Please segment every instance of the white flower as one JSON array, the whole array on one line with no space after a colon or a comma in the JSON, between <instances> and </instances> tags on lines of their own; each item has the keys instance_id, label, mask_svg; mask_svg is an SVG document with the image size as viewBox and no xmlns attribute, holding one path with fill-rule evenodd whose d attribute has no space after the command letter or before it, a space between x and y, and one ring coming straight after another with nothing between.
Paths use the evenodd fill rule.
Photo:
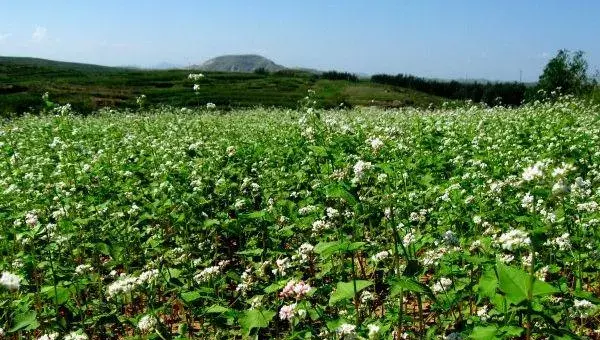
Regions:
<instances>
[{"instance_id":1,"label":"white flower","mask_svg":"<svg viewBox=\"0 0 600 340\"><path fill-rule=\"evenodd\" d=\"M481 240L476 240L474 241L473 241L469 249L472 252L482 247L482 243Z\"/></svg>"},{"instance_id":2,"label":"white flower","mask_svg":"<svg viewBox=\"0 0 600 340\"><path fill-rule=\"evenodd\" d=\"M146 271L145 271L140 274L137 280L138 284L142 284L153 281L158 277L159 273L158 269L154 269Z\"/></svg>"},{"instance_id":3,"label":"white flower","mask_svg":"<svg viewBox=\"0 0 600 340\"><path fill-rule=\"evenodd\" d=\"M371 259L375 262L379 262L385 259L390 255L388 251L381 251L372 256Z\"/></svg>"},{"instance_id":4,"label":"white flower","mask_svg":"<svg viewBox=\"0 0 600 340\"><path fill-rule=\"evenodd\" d=\"M64 340L87 340L88 338L88 336L84 333L81 331L73 331L65 336L63 339Z\"/></svg>"},{"instance_id":5,"label":"white flower","mask_svg":"<svg viewBox=\"0 0 600 340\"><path fill-rule=\"evenodd\" d=\"M192 80L197 81L205 77L204 76L202 73L197 73L199 74L190 74L188 75L188 79Z\"/></svg>"},{"instance_id":6,"label":"white flower","mask_svg":"<svg viewBox=\"0 0 600 340\"><path fill-rule=\"evenodd\" d=\"M521 206L524 208L531 210L533 209L534 197L528 191L523 197L521 202Z\"/></svg>"},{"instance_id":7,"label":"white flower","mask_svg":"<svg viewBox=\"0 0 600 340\"><path fill-rule=\"evenodd\" d=\"M294 280L290 280L283 289L279 296L282 297L293 297L297 299L302 297L309 293L312 289L312 287L303 281L297 282Z\"/></svg>"},{"instance_id":8,"label":"white flower","mask_svg":"<svg viewBox=\"0 0 600 340\"><path fill-rule=\"evenodd\" d=\"M199 84L194 84L193 87L193 91L198 92L201 88Z\"/></svg>"},{"instance_id":9,"label":"white flower","mask_svg":"<svg viewBox=\"0 0 600 340\"><path fill-rule=\"evenodd\" d=\"M337 331L338 335L342 337L346 335L354 335L355 333L356 326L351 324L345 323L338 327L336 331Z\"/></svg>"},{"instance_id":10,"label":"white flower","mask_svg":"<svg viewBox=\"0 0 600 340\"><path fill-rule=\"evenodd\" d=\"M54 333L45 334L37 338L37 340L57 340L59 337L60 336L59 333L55 332L52 332ZM0 336L2 335L1 333Z\"/></svg>"},{"instance_id":11,"label":"white flower","mask_svg":"<svg viewBox=\"0 0 600 340\"><path fill-rule=\"evenodd\" d=\"M312 255L314 251L314 246L313 246L309 243L303 243L299 248L297 254L298 252L298 257L303 261L307 261Z\"/></svg>"},{"instance_id":12,"label":"white flower","mask_svg":"<svg viewBox=\"0 0 600 340\"><path fill-rule=\"evenodd\" d=\"M447 250L445 248L441 247L442 248L427 250L423 255L422 262L424 266L427 266L438 265L440 259L443 257Z\"/></svg>"},{"instance_id":13,"label":"white flower","mask_svg":"<svg viewBox=\"0 0 600 340\"><path fill-rule=\"evenodd\" d=\"M489 319L489 313L488 315L489 309L490 308L486 305L485 305L477 310L477 315L481 320L485 322L486 321Z\"/></svg>"},{"instance_id":14,"label":"white flower","mask_svg":"<svg viewBox=\"0 0 600 340\"><path fill-rule=\"evenodd\" d=\"M289 305L285 305L280 309L279 314L279 318L282 320L286 320L291 321L292 319L295 315L296 303L294 303Z\"/></svg>"},{"instance_id":15,"label":"white flower","mask_svg":"<svg viewBox=\"0 0 600 340\"><path fill-rule=\"evenodd\" d=\"M355 178L358 182L363 177L364 173L372 168L372 164L369 162L365 162L361 160L358 160L353 167Z\"/></svg>"},{"instance_id":16,"label":"white flower","mask_svg":"<svg viewBox=\"0 0 600 340\"><path fill-rule=\"evenodd\" d=\"M313 222L312 227L312 231L316 233L326 230L331 228L331 224L329 222L322 220L317 220Z\"/></svg>"},{"instance_id":17,"label":"white flower","mask_svg":"<svg viewBox=\"0 0 600 340\"><path fill-rule=\"evenodd\" d=\"M241 276L241 278L242 282L237 285L236 290L237 291L242 292L243 295L246 295L248 291L249 291L253 284L253 278L251 274L251 268L247 268Z\"/></svg>"},{"instance_id":18,"label":"white flower","mask_svg":"<svg viewBox=\"0 0 600 340\"><path fill-rule=\"evenodd\" d=\"M547 241L545 244L557 247L558 249L562 251L569 250L571 247L570 239L570 235L567 231L560 236L553 239Z\"/></svg>"},{"instance_id":19,"label":"white flower","mask_svg":"<svg viewBox=\"0 0 600 340\"><path fill-rule=\"evenodd\" d=\"M456 333L452 333L444 337L444 340L461 340L462 338L460 334L455 332Z\"/></svg>"},{"instance_id":20,"label":"white flower","mask_svg":"<svg viewBox=\"0 0 600 340\"><path fill-rule=\"evenodd\" d=\"M499 261L506 264L511 263L514 259L514 255L508 254L504 254L498 257Z\"/></svg>"},{"instance_id":21,"label":"white flower","mask_svg":"<svg viewBox=\"0 0 600 340\"><path fill-rule=\"evenodd\" d=\"M234 146L229 146L226 148L226 152L229 157L232 157L234 154L235 156L236 150Z\"/></svg>"},{"instance_id":22,"label":"white flower","mask_svg":"<svg viewBox=\"0 0 600 340\"><path fill-rule=\"evenodd\" d=\"M377 338L380 328L378 325L373 324L369 324L368 326L367 324L368 331L368 335L369 339L373 339Z\"/></svg>"},{"instance_id":23,"label":"white flower","mask_svg":"<svg viewBox=\"0 0 600 340\"><path fill-rule=\"evenodd\" d=\"M38 223L38 217L34 210L26 214L25 219L26 224L30 227L35 227Z\"/></svg>"},{"instance_id":24,"label":"white flower","mask_svg":"<svg viewBox=\"0 0 600 340\"><path fill-rule=\"evenodd\" d=\"M591 202L580 203L582 204L577 204L577 210L581 212L594 212L600 210L599 207L600 207L597 202L593 201L589 201Z\"/></svg>"},{"instance_id":25,"label":"white flower","mask_svg":"<svg viewBox=\"0 0 600 340\"><path fill-rule=\"evenodd\" d=\"M435 293L445 292L451 286L453 282L452 280L448 278L442 277L433 285L432 290Z\"/></svg>"},{"instance_id":26,"label":"white flower","mask_svg":"<svg viewBox=\"0 0 600 340\"><path fill-rule=\"evenodd\" d=\"M81 264L76 267L75 272L76 274L81 275L92 271L93 269L93 267L91 265L87 264Z\"/></svg>"},{"instance_id":27,"label":"white flower","mask_svg":"<svg viewBox=\"0 0 600 340\"><path fill-rule=\"evenodd\" d=\"M137 97L136 98L136 103L139 105L143 105L146 98L146 95L143 94Z\"/></svg>"},{"instance_id":28,"label":"white flower","mask_svg":"<svg viewBox=\"0 0 600 340\"><path fill-rule=\"evenodd\" d=\"M376 152L380 150L384 145L383 141L379 138L370 138L365 142L370 145L373 151Z\"/></svg>"},{"instance_id":29,"label":"white flower","mask_svg":"<svg viewBox=\"0 0 600 340\"><path fill-rule=\"evenodd\" d=\"M210 102L206 104L206 108L210 110L214 109L216 108L216 104Z\"/></svg>"},{"instance_id":30,"label":"white flower","mask_svg":"<svg viewBox=\"0 0 600 340\"><path fill-rule=\"evenodd\" d=\"M107 294L109 299L116 296L120 294L126 294L132 291L136 288L137 284L137 278L125 275L122 275L119 279L107 286Z\"/></svg>"},{"instance_id":31,"label":"white flower","mask_svg":"<svg viewBox=\"0 0 600 340\"><path fill-rule=\"evenodd\" d=\"M200 283L208 281L213 278L218 274L220 273L221 268L218 266L211 266L204 269L199 273L194 276L195 282L196 280L199 284Z\"/></svg>"},{"instance_id":32,"label":"white flower","mask_svg":"<svg viewBox=\"0 0 600 340\"><path fill-rule=\"evenodd\" d=\"M404 247L407 247L416 241L416 237L414 229L410 229L412 230L404 236L402 242Z\"/></svg>"},{"instance_id":33,"label":"white flower","mask_svg":"<svg viewBox=\"0 0 600 340\"><path fill-rule=\"evenodd\" d=\"M326 210L326 214L329 219L333 219L339 216L340 216L340 214L338 210L334 208L328 207Z\"/></svg>"},{"instance_id":34,"label":"white flower","mask_svg":"<svg viewBox=\"0 0 600 340\"><path fill-rule=\"evenodd\" d=\"M559 177L563 176L569 172L570 171L576 170L576 166L575 168L572 164L567 164L563 162L561 167L559 167L555 168L552 172L552 177Z\"/></svg>"},{"instance_id":35,"label":"white flower","mask_svg":"<svg viewBox=\"0 0 600 340\"><path fill-rule=\"evenodd\" d=\"M372 301L376 298L376 294L373 293L367 290L364 290L361 294L360 299L362 303L366 303L370 301Z\"/></svg>"},{"instance_id":36,"label":"white flower","mask_svg":"<svg viewBox=\"0 0 600 340\"><path fill-rule=\"evenodd\" d=\"M308 205L304 207L303 207L298 210L298 213L303 216L304 216L316 211L319 208L313 205Z\"/></svg>"},{"instance_id":37,"label":"white flower","mask_svg":"<svg viewBox=\"0 0 600 340\"><path fill-rule=\"evenodd\" d=\"M234 203L234 207L239 210L244 208L244 207L246 203L244 199L239 199Z\"/></svg>"},{"instance_id":38,"label":"white flower","mask_svg":"<svg viewBox=\"0 0 600 340\"><path fill-rule=\"evenodd\" d=\"M581 300L575 299L574 304L571 310L572 315L578 317L582 318L586 318L590 316L593 316L596 310L596 306L594 304L587 300L583 299Z\"/></svg>"},{"instance_id":39,"label":"white flower","mask_svg":"<svg viewBox=\"0 0 600 340\"><path fill-rule=\"evenodd\" d=\"M511 251L511 250L523 247L530 245L531 241L527 233L518 229L512 229L498 237L496 241L500 246L503 249Z\"/></svg>"},{"instance_id":40,"label":"white flower","mask_svg":"<svg viewBox=\"0 0 600 340\"><path fill-rule=\"evenodd\" d=\"M278 274L282 276L286 276L286 270L291 266L290 262L290 258L286 257L285 258L279 259L276 260L276 268L272 270L272 273L276 275Z\"/></svg>"},{"instance_id":41,"label":"white flower","mask_svg":"<svg viewBox=\"0 0 600 340\"><path fill-rule=\"evenodd\" d=\"M545 164L541 162L537 162L532 166L527 168L523 171L522 178L526 181L531 181L535 179L536 178L541 177L543 176L543 172L542 172L545 167Z\"/></svg>"},{"instance_id":42,"label":"white flower","mask_svg":"<svg viewBox=\"0 0 600 340\"><path fill-rule=\"evenodd\" d=\"M19 290L20 286L20 277L11 273L7 272L3 272L1 277L0 278L0 285L10 291L15 291Z\"/></svg>"},{"instance_id":43,"label":"white flower","mask_svg":"<svg viewBox=\"0 0 600 340\"><path fill-rule=\"evenodd\" d=\"M152 332L155 328L158 322L156 318L152 315L144 315L139 321L137 326L140 331L145 334L146 333Z\"/></svg>"}]
</instances>

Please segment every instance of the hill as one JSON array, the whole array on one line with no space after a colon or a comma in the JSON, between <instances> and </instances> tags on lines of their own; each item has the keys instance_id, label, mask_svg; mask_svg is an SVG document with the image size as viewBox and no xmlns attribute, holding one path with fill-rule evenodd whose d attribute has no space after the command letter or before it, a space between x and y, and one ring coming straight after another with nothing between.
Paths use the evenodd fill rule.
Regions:
<instances>
[{"instance_id":1,"label":"hill","mask_svg":"<svg viewBox=\"0 0 600 340\"><path fill-rule=\"evenodd\" d=\"M315 90L320 107L337 107L342 102L348 105L373 105L387 107L412 106L427 107L431 102L435 105L443 103L442 98L391 85L375 84L367 80L355 82L321 79L318 75L299 70L287 69L265 74L234 72L202 72L206 75L199 83L200 89L194 93L192 88L195 82L188 79L189 70L176 69L168 70L149 70L129 68L120 68L28 58L0 57L0 116L10 113L34 112L42 106L41 95L48 91L52 101L62 104L70 103L78 112L87 113L106 106L136 108L136 97L142 94L147 95L147 103L151 105L170 105L180 107L195 107L210 102L225 110L238 107L267 106L294 108L298 106L298 101L306 96L308 89Z\"/></svg>"},{"instance_id":2,"label":"hill","mask_svg":"<svg viewBox=\"0 0 600 340\"><path fill-rule=\"evenodd\" d=\"M24 57L12 57L0 56L0 77L12 74L16 74L23 75L24 70L54 72L62 72L66 71L71 72L104 73L121 72L121 71L133 69L133 67L114 67L91 64L70 62L59 61L36 58Z\"/></svg>"},{"instance_id":3,"label":"hill","mask_svg":"<svg viewBox=\"0 0 600 340\"><path fill-rule=\"evenodd\" d=\"M274 72L285 69L285 67L277 64L271 60L261 56L249 54L250 55L226 55L213 58L197 66L192 66L191 68L205 71L218 72L252 72L258 69L264 69L270 72Z\"/></svg>"}]
</instances>

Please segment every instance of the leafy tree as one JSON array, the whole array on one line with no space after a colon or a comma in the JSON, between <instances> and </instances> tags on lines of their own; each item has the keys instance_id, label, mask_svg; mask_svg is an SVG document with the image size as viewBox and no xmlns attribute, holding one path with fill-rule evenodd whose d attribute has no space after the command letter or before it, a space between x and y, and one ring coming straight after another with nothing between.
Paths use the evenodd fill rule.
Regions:
<instances>
[{"instance_id":1,"label":"leafy tree","mask_svg":"<svg viewBox=\"0 0 600 340\"><path fill-rule=\"evenodd\" d=\"M263 75L269 75L270 72L264 67L260 67L254 70L255 75L256 74Z\"/></svg>"},{"instance_id":2,"label":"leafy tree","mask_svg":"<svg viewBox=\"0 0 600 340\"><path fill-rule=\"evenodd\" d=\"M539 78L538 88L550 92L559 89L561 93L568 94L580 94L590 89L591 83L587 76L588 64L584 57L584 52L578 51L572 53L567 50L563 49L558 51L557 55L548 62L544 69L542 74Z\"/></svg>"}]
</instances>

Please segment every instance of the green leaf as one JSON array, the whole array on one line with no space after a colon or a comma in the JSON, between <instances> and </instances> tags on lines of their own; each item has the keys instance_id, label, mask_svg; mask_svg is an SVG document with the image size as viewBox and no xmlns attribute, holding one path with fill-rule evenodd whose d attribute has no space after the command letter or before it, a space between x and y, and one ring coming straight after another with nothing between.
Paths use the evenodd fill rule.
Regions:
<instances>
[{"instance_id":1,"label":"green leaf","mask_svg":"<svg viewBox=\"0 0 600 340\"><path fill-rule=\"evenodd\" d=\"M32 330L38 327L39 323L36 318L36 311L29 311L16 315L14 318L14 324L12 328L10 328L8 332L15 332L21 330Z\"/></svg>"},{"instance_id":2,"label":"green leaf","mask_svg":"<svg viewBox=\"0 0 600 340\"><path fill-rule=\"evenodd\" d=\"M513 338L521 336L524 330L524 328L516 326L512 326L508 325L510 326L504 326L499 329L502 333L503 337L508 338L508 337Z\"/></svg>"},{"instance_id":3,"label":"green leaf","mask_svg":"<svg viewBox=\"0 0 600 340\"><path fill-rule=\"evenodd\" d=\"M402 291L408 292L419 293L424 294L435 300L435 297L429 287L411 278L405 277L394 278L390 283L391 283L390 297L392 298L398 295Z\"/></svg>"},{"instance_id":4,"label":"green leaf","mask_svg":"<svg viewBox=\"0 0 600 340\"><path fill-rule=\"evenodd\" d=\"M48 299L59 304L63 304L69 300L70 296L70 289L62 286L57 286L55 292L54 286L45 286L40 290Z\"/></svg>"},{"instance_id":5,"label":"green leaf","mask_svg":"<svg viewBox=\"0 0 600 340\"><path fill-rule=\"evenodd\" d=\"M281 280L272 284L268 286L264 289L264 292L268 294L279 291L280 290L287 284L288 280L286 278L285 280Z\"/></svg>"},{"instance_id":6,"label":"green leaf","mask_svg":"<svg viewBox=\"0 0 600 340\"><path fill-rule=\"evenodd\" d=\"M527 299L527 288L528 282L531 278L527 273L519 269L507 266L501 263L497 263L497 271L499 283L499 288L504 292L509 303L517 304Z\"/></svg>"},{"instance_id":7,"label":"green leaf","mask_svg":"<svg viewBox=\"0 0 600 340\"><path fill-rule=\"evenodd\" d=\"M104 243L101 242L96 244L96 248L101 254L106 255L110 255L110 250L109 246L105 243Z\"/></svg>"},{"instance_id":8,"label":"green leaf","mask_svg":"<svg viewBox=\"0 0 600 340\"><path fill-rule=\"evenodd\" d=\"M248 335L252 329L257 328L266 328L270 322L276 314L276 312L265 310L258 310L254 309L245 311L239 319L240 324Z\"/></svg>"},{"instance_id":9,"label":"green leaf","mask_svg":"<svg viewBox=\"0 0 600 340\"><path fill-rule=\"evenodd\" d=\"M317 156L322 157L326 157L328 153L327 154L327 149L321 146L316 146L312 145L307 147Z\"/></svg>"},{"instance_id":10,"label":"green leaf","mask_svg":"<svg viewBox=\"0 0 600 340\"><path fill-rule=\"evenodd\" d=\"M204 312L208 314L220 314L225 313L231 310L230 308L225 307L218 305L213 305L207 308L206 308Z\"/></svg>"},{"instance_id":11,"label":"green leaf","mask_svg":"<svg viewBox=\"0 0 600 340\"><path fill-rule=\"evenodd\" d=\"M329 301L329 305L332 305L340 301L353 298L354 296L354 285L356 282L356 291L357 293L366 288L374 284L372 281L362 280L356 280L355 283L353 281L345 282L338 282L335 291L331 295Z\"/></svg>"},{"instance_id":12,"label":"green leaf","mask_svg":"<svg viewBox=\"0 0 600 340\"><path fill-rule=\"evenodd\" d=\"M430 174L426 174L426 175L422 177L419 181L423 186L429 186L430 184L434 179Z\"/></svg>"},{"instance_id":13,"label":"green leaf","mask_svg":"<svg viewBox=\"0 0 600 340\"><path fill-rule=\"evenodd\" d=\"M516 268L507 266L501 263L497 263L497 270L500 290L504 292L509 303L518 304L527 299L528 288L528 284L531 280L531 276L523 270ZM534 278L532 289L532 296L538 296L547 295L559 292L559 290L548 283L535 279Z\"/></svg>"},{"instance_id":14,"label":"green leaf","mask_svg":"<svg viewBox=\"0 0 600 340\"><path fill-rule=\"evenodd\" d=\"M402 275L405 276L409 277L413 277L420 273L422 273L421 272L423 268L419 261L412 259L408 260L408 261L404 271Z\"/></svg>"},{"instance_id":15,"label":"green leaf","mask_svg":"<svg viewBox=\"0 0 600 340\"><path fill-rule=\"evenodd\" d=\"M335 241L331 242L319 242L314 248L314 252L318 254L325 259L326 259L332 256L332 255L340 250L340 242L338 241Z\"/></svg>"},{"instance_id":16,"label":"green leaf","mask_svg":"<svg viewBox=\"0 0 600 340\"><path fill-rule=\"evenodd\" d=\"M546 282L536 279L535 279L533 284L532 295L535 296L549 295L560 292L560 290Z\"/></svg>"},{"instance_id":17,"label":"green leaf","mask_svg":"<svg viewBox=\"0 0 600 340\"><path fill-rule=\"evenodd\" d=\"M469 335L469 339L484 340L491 339L495 339L497 334L497 330L498 330L496 326L478 326L473 329L473 330L471 334Z\"/></svg>"},{"instance_id":18,"label":"green leaf","mask_svg":"<svg viewBox=\"0 0 600 340\"><path fill-rule=\"evenodd\" d=\"M351 205L355 205L356 203L356 198L345 188L342 185L338 184L330 184L332 185L328 185L325 189L327 198L339 198L344 199L347 203Z\"/></svg>"},{"instance_id":19,"label":"green leaf","mask_svg":"<svg viewBox=\"0 0 600 340\"><path fill-rule=\"evenodd\" d=\"M171 278L179 278L181 273L181 270L174 268L168 268L167 270Z\"/></svg>"},{"instance_id":20,"label":"green leaf","mask_svg":"<svg viewBox=\"0 0 600 340\"><path fill-rule=\"evenodd\" d=\"M496 290L498 286L498 280L495 272L492 267L490 267L485 269L479 281L477 288L480 300L486 297L492 299L496 293Z\"/></svg>"},{"instance_id":21,"label":"green leaf","mask_svg":"<svg viewBox=\"0 0 600 340\"><path fill-rule=\"evenodd\" d=\"M238 255L255 256L259 256L263 253L263 249L259 249L257 248L255 249L251 249L243 251L238 251L237 253Z\"/></svg>"},{"instance_id":22,"label":"green leaf","mask_svg":"<svg viewBox=\"0 0 600 340\"><path fill-rule=\"evenodd\" d=\"M255 211L245 215L243 216L249 219L260 219L266 216L266 212L262 210L260 211Z\"/></svg>"},{"instance_id":23,"label":"green leaf","mask_svg":"<svg viewBox=\"0 0 600 340\"><path fill-rule=\"evenodd\" d=\"M220 221L215 219L209 219L204 222L204 227L208 228L211 227L215 226L220 224Z\"/></svg>"},{"instance_id":24,"label":"green leaf","mask_svg":"<svg viewBox=\"0 0 600 340\"><path fill-rule=\"evenodd\" d=\"M189 292L185 292L181 293L181 297L185 303L190 303L197 300L201 297L201 294L199 292L195 291L191 291Z\"/></svg>"},{"instance_id":25,"label":"green leaf","mask_svg":"<svg viewBox=\"0 0 600 340\"><path fill-rule=\"evenodd\" d=\"M367 242L353 242L351 243L345 243L344 242L343 247L346 252L352 252L362 248L366 243Z\"/></svg>"}]
</instances>

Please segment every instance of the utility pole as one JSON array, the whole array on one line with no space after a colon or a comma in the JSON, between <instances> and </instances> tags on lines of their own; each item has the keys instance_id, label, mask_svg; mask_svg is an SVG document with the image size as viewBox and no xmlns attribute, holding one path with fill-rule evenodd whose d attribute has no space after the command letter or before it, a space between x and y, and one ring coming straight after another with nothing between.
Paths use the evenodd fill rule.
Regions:
<instances>
[{"instance_id":1,"label":"utility pole","mask_svg":"<svg viewBox=\"0 0 600 340\"><path fill-rule=\"evenodd\" d=\"M519 78L519 82L522 83L522 69L519 70L520 75Z\"/></svg>"}]
</instances>

